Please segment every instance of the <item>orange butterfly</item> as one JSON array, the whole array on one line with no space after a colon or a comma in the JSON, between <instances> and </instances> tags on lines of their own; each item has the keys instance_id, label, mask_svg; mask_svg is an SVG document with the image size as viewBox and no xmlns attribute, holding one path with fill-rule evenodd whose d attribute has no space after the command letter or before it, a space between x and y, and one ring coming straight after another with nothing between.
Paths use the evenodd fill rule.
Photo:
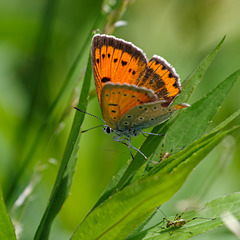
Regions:
<instances>
[{"instance_id":1,"label":"orange butterfly","mask_svg":"<svg viewBox=\"0 0 240 240\"><path fill-rule=\"evenodd\" d=\"M131 43L112 36L96 34L92 39L91 50L91 59L98 99L105 122L104 131L109 134L113 132L115 135L113 139L122 143L128 146L131 153L130 147L136 150L148 159L142 152L131 145L131 137L139 135L143 129L155 126L167 120L175 111L190 106L187 104L181 104L170 107L170 105L174 99L181 91L179 77L172 66L165 60L161 57L154 55L152 59L148 62L146 57L142 50L135 46Z\"/></svg>"}]
</instances>

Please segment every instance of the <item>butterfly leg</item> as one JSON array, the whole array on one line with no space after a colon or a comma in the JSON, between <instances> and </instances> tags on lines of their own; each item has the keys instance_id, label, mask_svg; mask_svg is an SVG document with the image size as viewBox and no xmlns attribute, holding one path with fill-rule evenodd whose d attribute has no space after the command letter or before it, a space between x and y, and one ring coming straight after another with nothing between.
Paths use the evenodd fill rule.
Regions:
<instances>
[{"instance_id":1,"label":"butterfly leg","mask_svg":"<svg viewBox=\"0 0 240 240\"><path fill-rule=\"evenodd\" d=\"M147 160L149 159L139 150L139 149L132 146L131 143L131 137L129 137L129 141L127 142L129 142L129 146L138 152Z\"/></svg>"},{"instance_id":2,"label":"butterfly leg","mask_svg":"<svg viewBox=\"0 0 240 240\"><path fill-rule=\"evenodd\" d=\"M121 139L121 136L117 136L117 137L112 138L115 139L113 140L119 142L127 146L128 146L128 148L133 159L134 157L131 151L131 148L135 150L141 154L147 161L149 159L138 149L131 145L131 138L130 136L127 143L127 139Z\"/></svg>"},{"instance_id":3,"label":"butterfly leg","mask_svg":"<svg viewBox=\"0 0 240 240\"><path fill-rule=\"evenodd\" d=\"M121 137L117 137L113 138L114 140L115 141L116 141L125 145L128 147L130 154L132 158L133 160L134 158L134 157L132 153L131 149L128 143L127 144L127 139L121 139Z\"/></svg>"},{"instance_id":4,"label":"butterfly leg","mask_svg":"<svg viewBox=\"0 0 240 240\"><path fill-rule=\"evenodd\" d=\"M134 159L134 157L132 153L131 148L127 142L126 138L124 141L125 142L121 142L127 146L131 155L132 159Z\"/></svg>"}]
</instances>

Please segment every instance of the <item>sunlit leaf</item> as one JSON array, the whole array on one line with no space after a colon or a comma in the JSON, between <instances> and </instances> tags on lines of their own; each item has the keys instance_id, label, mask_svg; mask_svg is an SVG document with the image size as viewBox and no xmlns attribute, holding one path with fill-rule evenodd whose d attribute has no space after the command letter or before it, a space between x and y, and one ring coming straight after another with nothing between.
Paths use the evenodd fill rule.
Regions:
<instances>
[{"instance_id":1,"label":"sunlit leaf","mask_svg":"<svg viewBox=\"0 0 240 240\"><path fill-rule=\"evenodd\" d=\"M11 221L9 216L8 215L5 205L4 200L2 195L2 191L0 187L0 239L7 240L16 240L15 232Z\"/></svg>"}]
</instances>

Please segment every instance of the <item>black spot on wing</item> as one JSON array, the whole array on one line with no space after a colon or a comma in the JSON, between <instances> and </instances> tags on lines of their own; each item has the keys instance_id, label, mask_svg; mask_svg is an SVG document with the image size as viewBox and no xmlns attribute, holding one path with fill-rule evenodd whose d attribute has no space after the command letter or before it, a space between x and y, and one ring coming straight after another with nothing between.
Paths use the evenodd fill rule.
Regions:
<instances>
[{"instance_id":1,"label":"black spot on wing","mask_svg":"<svg viewBox=\"0 0 240 240\"><path fill-rule=\"evenodd\" d=\"M121 62L122 66L128 65L127 64L127 62L122 60Z\"/></svg>"},{"instance_id":2,"label":"black spot on wing","mask_svg":"<svg viewBox=\"0 0 240 240\"><path fill-rule=\"evenodd\" d=\"M107 105L112 106L118 106L118 104L110 103Z\"/></svg>"},{"instance_id":3,"label":"black spot on wing","mask_svg":"<svg viewBox=\"0 0 240 240\"><path fill-rule=\"evenodd\" d=\"M103 77L101 80L102 83L105 83L111 81L111 79L107 77Z\"/></svg>"}]
</instances>

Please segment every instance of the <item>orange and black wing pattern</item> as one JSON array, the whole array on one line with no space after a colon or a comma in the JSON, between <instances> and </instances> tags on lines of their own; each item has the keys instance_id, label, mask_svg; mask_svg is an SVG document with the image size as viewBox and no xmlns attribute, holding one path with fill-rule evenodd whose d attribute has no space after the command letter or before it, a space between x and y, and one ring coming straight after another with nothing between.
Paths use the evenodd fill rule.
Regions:
<instances>
[{"instance_id":1,"label":"orange and black wing pattern","mask_svg":"<svg viewBox=\"0 0 240 240\"><path fill-rule=\"evenodd\" d=\"M111 36L97 34L93 37L91 49L91 58L95 82L98 98L101 106L101 91L104 84L110 82L114 84L118 83L122 84L127 83L153 90L159 100L165 100L165 107L169 106L173 100L181 91L180 80L178 75L175 70L166 60L159 56L154 55L150 61L148 62L146 57L142 50L135 46L131 43Z\"/></svg>"},{"instance_id":2,"label":"orange and black wing pattern","mask_svg":"<svg viewBox=\"0 0 240 240\"><path fill-rule=\"evenodd\" d=\"M138 86L145 87L148 89L152 89L154 92L158 97L158 99L166 101L165 106L166 106L170 105L174 98L179 94L181 90L180 81L179 77L175 70L166 60L159 56L155 55L154 55L152 59L148 62L147 68L145 74L140 78L138 80L136 84Z\"/></svg>"},{"instance_id":3,"label":"orange and black wing pattern","mask_svg":"<svg viewBox=\"0 0 240 240\"><path fill-rule=\"evenodd\" d=\"M103 117L106 121L107 125L113 129L115 129L117 123L122 116L131 109L139 105L147 103L156 101L157 97L152 90L149 90L143 87L139 87L135 85L106 83L102 90L101 100L102 104L101 106ZM128 121L133 121L130 115ZM127 127L127 125L124 126Z\"/></svg>"},{"instance_id":4,"label":"orange and black wing pattern","mask_svg":"<svg viewBox=\"0 0 240 240\"><path fill-rule=\"evenodd\" d=\"M136 85L137 81L143 78L145 72L147 67L147 59L145 55L142 50L136 47L131 43L125 41L121 39L118 39L113 36L103 35L97 34L92 38L91 53L91 59L97 93L100 105L101 105L101 94L102 88L105 83L119 83L123 84L125 83L132 84Z\"/></svg>"}]
</instances>

